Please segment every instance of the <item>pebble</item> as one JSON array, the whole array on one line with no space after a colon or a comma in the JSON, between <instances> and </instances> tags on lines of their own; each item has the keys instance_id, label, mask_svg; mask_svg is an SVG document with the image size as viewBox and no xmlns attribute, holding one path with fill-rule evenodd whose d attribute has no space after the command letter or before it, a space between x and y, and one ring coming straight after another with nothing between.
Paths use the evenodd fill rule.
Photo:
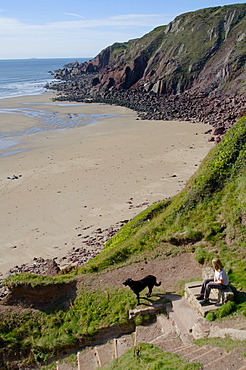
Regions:
<instances>
[{"instance_id":1,"label":"pebble","mask_svg":"<svg viewBox=\"0 0 246 370\"><path fill-rule=\"evenodd\" d=\"M115 225L105 229L98 228L90 235L85 235L82 243L86 245L80 248L73 248L67 252L67 255L62 257L58 260L57 256L54 260L57 260L57 264L60 269L71 265L77 267L82 266L90 260L101 252L107 240L108 240L117 233L124 224L128 222L128 220L124 220L119 222ZM9 275L11 275L25 272L40 275L46 275L47 266L50 260L46 260L42 257L34 257L31 265L27 264L23 264L20 266L15 266L9 270ZM93 225L82 228L84 230L89 229ZM82 234L78 234L78 236L82 236ZM15 248L15 246L11 248ZM1 291L0 296L1 298Z\"/></svg>"}]
</instances>

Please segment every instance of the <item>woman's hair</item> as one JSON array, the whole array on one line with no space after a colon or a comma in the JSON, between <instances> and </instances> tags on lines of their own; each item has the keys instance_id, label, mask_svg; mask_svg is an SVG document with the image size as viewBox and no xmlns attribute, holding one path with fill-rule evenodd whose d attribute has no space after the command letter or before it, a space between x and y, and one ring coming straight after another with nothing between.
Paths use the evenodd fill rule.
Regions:
<instances>
[{"instance_id":1,"label":"woman's hair","mask_svg":"<svg viewBox=\"0 0 246 370\"><path fill-rule=\"evenodd\" d=\"M223 269L223 266L221 261L219 260L221 259L215 258L212 260L213 267L214 265L215 270L220 271Z\"/></svg>"}]
</instances>

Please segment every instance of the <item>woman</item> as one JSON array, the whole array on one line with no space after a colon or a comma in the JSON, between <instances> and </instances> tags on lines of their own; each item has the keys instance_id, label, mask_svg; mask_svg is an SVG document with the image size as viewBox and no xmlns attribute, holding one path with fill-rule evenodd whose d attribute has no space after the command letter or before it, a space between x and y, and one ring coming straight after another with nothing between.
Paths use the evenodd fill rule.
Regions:
<instances>
[{"instance_id":1,"label":"woman","mask_svg":"<svg viewBox=\"0 0 246 370\"><path fill-rule=\"evenodd\" d=\"M200 304L203 306L211 304L209 300L209 298L210 292L212 288L220 289L224 289L228 286L229 282L228 276L227 275L220 260L218 258L214 258L212 261L213 266L215 270L214 278L206 279L204 280L201 288L200 295L195 299L200 300L201 300Z\"/></svg>"}]
</instances>

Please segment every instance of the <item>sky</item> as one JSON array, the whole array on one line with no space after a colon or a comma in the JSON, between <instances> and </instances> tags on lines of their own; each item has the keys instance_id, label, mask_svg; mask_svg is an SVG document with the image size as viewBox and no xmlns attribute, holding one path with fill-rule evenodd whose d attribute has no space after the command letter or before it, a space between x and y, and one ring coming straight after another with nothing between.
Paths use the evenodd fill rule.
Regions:
<instances>
[{"instance_id":1,"label":"sky","mask_svg":"<svg viewBox=\"0 0 246 370\"><path fill-rule=\"evenodd\" d=\"M54 58L91 58L96 56L101 50L115 42L122 42L141 37L158 26L167 24L178 15L203 8L227 5L239 3L245 3L245 1L195 0L112 0L31 0L1 0L0 5L0 59Z\"/></svg>"}]
</instances>

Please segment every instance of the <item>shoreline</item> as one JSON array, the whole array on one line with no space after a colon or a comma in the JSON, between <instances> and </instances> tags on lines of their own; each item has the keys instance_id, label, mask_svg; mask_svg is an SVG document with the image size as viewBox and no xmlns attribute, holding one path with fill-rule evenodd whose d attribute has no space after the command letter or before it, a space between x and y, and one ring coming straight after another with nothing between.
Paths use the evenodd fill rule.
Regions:
<instances>
[{"instance_id":1,"label":"shoreline","mask_svg":"<svg viewBox=\"0 0 246 370\"><path fill-rule=\"evenodd\" d=\"M1 157L0 185L2 203L1 222L1 247L0 272L3 278L7 276L7 272L16 265L33 264L33 258L60 259L73 249L84 248L83 238L92 237L97 229L105 230L124 220L130 220L149 205L177 194L197 169L203 159L212 147L205 133L208 127L203 124L177 121L137 120L137 113L127 108L96 103L88 104L65 102L52 102L52 92L47 94L4 99L0 99L0 108L16 108L32 102L32 109L42 109L59 115L76 114L97 114L101 117L97 123L63 130L53 130L24 135L18 138L18 145L14 146L17 154ZM26 130L38 122L40 118L32 118L19 114L7 113L4 117L1 129L6 131L11 126L11 131L18 129ZM17 175L17 179L7 179L13 175Z\"/></svg>"}]
</instances>

